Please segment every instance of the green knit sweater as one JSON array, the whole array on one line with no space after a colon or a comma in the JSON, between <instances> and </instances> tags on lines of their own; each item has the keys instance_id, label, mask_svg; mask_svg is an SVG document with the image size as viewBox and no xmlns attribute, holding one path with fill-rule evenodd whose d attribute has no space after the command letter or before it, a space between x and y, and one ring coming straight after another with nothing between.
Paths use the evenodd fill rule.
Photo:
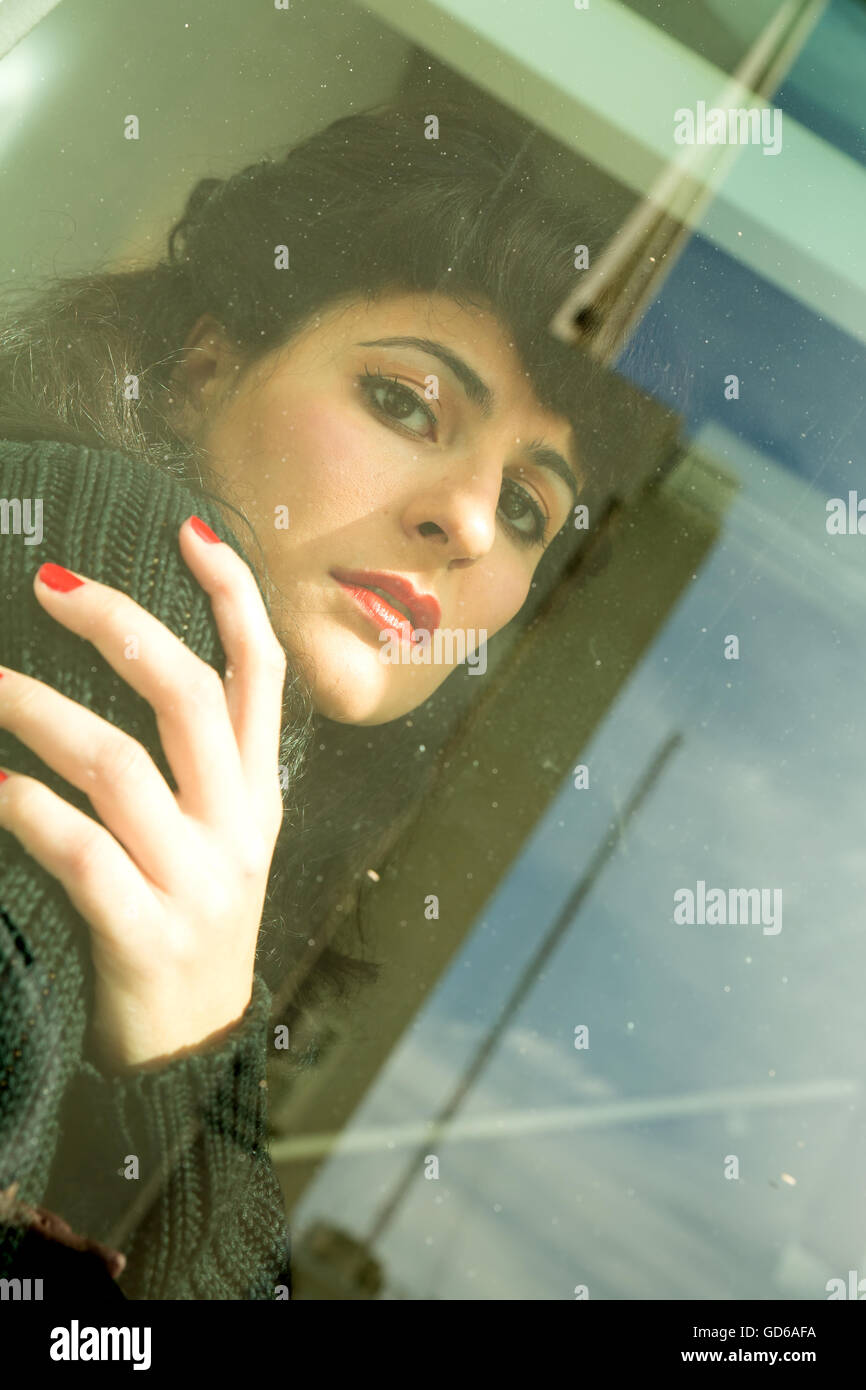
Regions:
<instances>
[{"instance_id":1,"label":"green knit sweater","mask_svg":"<svg viewBox=\"0 0 866 1390\"><path fill-rule=\"evenodd\" d=\"M287 1280L289 1244L282 1194L267 1154L267 1057L271 993L257 972L250 1006L232 1033L221 1042L163 1066L118 1076L103 1073L87 1056L86 1028L93 985L88 926L72 907L64 891L4 830L0 830L0 1189L18 1181L18 1199L56 1211L77 1233L123 1250L128 1262L118 1284L129 1299L274 1299ZM33 577L43 561L56 562L126 592L223 675L224 659L208 599L179 554L178 529L193 511L243 555L219 511L163 472L116 452L60 443L0 441L0 661L46 683L127 731L147 747L171 786L176 787L162 753L153 712L110 668L93 646L48 617L33 596ZM93 817L89 801L0 726L0 764L37 777ZM10 1270L21 1239L18 1227L0 1226L0 1278ZM42 540L32 544L25 533L27 499L32 532L42 503Z\"/></svg>"}]
</instances>

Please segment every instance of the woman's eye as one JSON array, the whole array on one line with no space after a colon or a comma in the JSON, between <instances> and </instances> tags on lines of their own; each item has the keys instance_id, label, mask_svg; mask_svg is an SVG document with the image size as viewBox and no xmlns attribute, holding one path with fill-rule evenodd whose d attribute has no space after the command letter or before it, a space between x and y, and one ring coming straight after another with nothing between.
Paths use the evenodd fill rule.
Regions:
<instances>
[{"instance_id":1,"label":"woman's eye","mask_svg":"<svg viewBox=\"0 0 866 1390\"><path fill-rule=\"evenodd\" d=\"M359 382L365 394L377 412L407 428L410 432L432 438L432 433L425 434L424 425L433 432L438 422L435 414L415 392L394 379L385 378L378 374L366 372Z\"/></svg>"},{"instance_id":2,"label":"woman's eye","mask_svg":"<svg viewBox=\"0 0 866 1390\"><path fill-rule=\"evenodd\" d=\"M540 544L544 541L547 518L539 505L526 490L510 480L506 478L500 497L500 509L503 513L509 527L522 544Z\"/></svg>"},{"instance_id":3,"label":"woman's eye","mask_svg":"<svg viewBox=\"0 0 866 1390\"><path fill-rule=\"evenodd\" d=\"M417 393L393 378L387 378L366 369L357 382L371 406L377 414L417 435L435 440L435 430L438 423L437 417ZM500 495L499 510L503 515L508 528L520 545L544 545L548 517L529 492L511 479L505 479ZM430 433L424 433L424 425L429 427Z\"/></svg>"}]
</instances>

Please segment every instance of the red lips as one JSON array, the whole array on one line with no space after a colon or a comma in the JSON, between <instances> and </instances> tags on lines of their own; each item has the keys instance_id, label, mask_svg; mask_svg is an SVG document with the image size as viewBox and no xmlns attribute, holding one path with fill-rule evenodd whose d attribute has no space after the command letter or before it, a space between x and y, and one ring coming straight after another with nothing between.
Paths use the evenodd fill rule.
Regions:
<instances>
[{"instance_id":1,"label":"red lips","mask_svg":"<svg viewBox=\"0 0 866 1390\"><path fill-rule=\"evenodd\" d=\"M390 572L353 571L334 568L329 573L340 582L368 589L380 589L405 606L409 611L412 628L433 632L439 625L441 620L441 608L434 595L419 593L405 576Z\"/></svg>"}]
</instances>

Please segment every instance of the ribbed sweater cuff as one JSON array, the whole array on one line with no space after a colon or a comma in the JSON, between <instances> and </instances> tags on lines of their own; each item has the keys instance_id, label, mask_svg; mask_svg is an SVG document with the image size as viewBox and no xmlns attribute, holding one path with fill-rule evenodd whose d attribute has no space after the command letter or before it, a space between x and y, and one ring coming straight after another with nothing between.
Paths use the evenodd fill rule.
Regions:
<instances>
[{"instance_id":1,"label":"ribbed sweater cuff","mask_svg":"<svg viewBox=\"0 0 866 1390\"><path fill-rule=\"evenodd\" d=\"M103 1074L91 1061L83 1060L72 1086L67 1114L75 1132L63 1168L72 1160L83 1192L91 1192L99 1207L81 1215L104 1236L141 1200L147 1210L169 1184L186 1192L186 1221L210 1220L225 1198L237 1204L260 1151L266 1146L268 1125L266 1054L271 995L263 979L256 974L250 1004L233 1031L219 1042L172 1061L157 1070L142 1069L119 1076ZM124 1176L134 1170L130 1156L138 1159L138 1178ZM68 1191L71 1172L58 1175ZM190 1154L198 1140L201 1146L195 1159Z\"/></svg>"}]
</instances>

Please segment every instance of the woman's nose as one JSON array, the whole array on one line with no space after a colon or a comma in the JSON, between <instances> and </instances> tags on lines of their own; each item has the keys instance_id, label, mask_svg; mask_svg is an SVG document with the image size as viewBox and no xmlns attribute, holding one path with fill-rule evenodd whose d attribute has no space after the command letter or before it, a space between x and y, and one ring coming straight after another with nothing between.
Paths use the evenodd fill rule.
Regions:
<instances>
[{"instance_id":1,"label":"woman's nose","mask_svg":"<svg viewBox=\"0 0 866 1390\"><path fill-rule=\"evenodd\" d=\"M448 559L477 559L489 552L496 538L497 515L501 490L501 471L492 470L485 476L477 472L468 477L443 479L437 486L427 488L415 495L405 509L403 519L407 534L429 537L449 552Z\"/></svg>"}]
</instances>

